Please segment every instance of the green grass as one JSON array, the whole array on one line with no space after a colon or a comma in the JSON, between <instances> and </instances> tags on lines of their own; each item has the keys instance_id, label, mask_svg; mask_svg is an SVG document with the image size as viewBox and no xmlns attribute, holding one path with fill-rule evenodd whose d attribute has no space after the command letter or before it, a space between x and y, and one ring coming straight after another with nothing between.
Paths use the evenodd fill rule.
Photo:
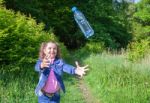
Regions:
<instances>
[{"instance_id":1,"label":"green grass","mask_svg":"<svg viewBox=\"0 0 150 103\"><path fill-rule=\"evenodd\" d=\"M92 55L83 61L85 62L85 63L90 65L90 69L88 75L84 78L86 82L91 90L94 96L98 98L102 103L149 103L150 101L150 68L146 68L150 66L149 64L145 64L146 65L148 66L144 66L143 67L144 63L133 63L129 62L126 60L124 55L116 55L104 54L106 53L99 55Z\"/></svg>"},{"instance_id":2,"label":"green grass","mask_svg":"<svg viewBox=\"0 0 150 103\"><path fill-rule=\"evenodd\" d=\"M104 53L102 54L97 55L91 54L93 55L88 55L87 58L80 58L82 59L84 64L89 64L89 69L90 69L87 74L84 78L85 84L86 82L89 87L89 88L94 96L95 97L102 103L150 103L150 65L149 61L150 59L145 59L141 62L135 63L130 62L126 60L125 55L113 55ZM37 103L37 98L34 93L34 90L38 82L38 73L34 71L34 66L29 65L28 67L27 65L23 67L18 67L22 69L21 70L21 71L16 70L19 68L13 68L15 66L9 67L10 66L4 67L3 66L0 70L0 103ZM65 94L61 92L61 103L85 103L85 101L83 97L81 92L78 87L78 83L77 79L72 76L66 75L65 73L64 78L64 80L66 88L66 92ZM12 68L12 71L6 72L6 70Z\"/></svg>"},{"instance_id":3,"label":"green grass","mask_svg":"<svg viewBox=\"0 0 150 103\"><path fill-rule=\"evenodd\" d=\"M1 72L0 79L1 77L0 84L0 103L37 103L37 99L35 95L34 94L34 89L36 85L37 79L36 75L37 76L39 76L34 74L36 73L34 73L32 68L28 69L30 68L21 68L24 69L24 72L19 71L17 72L18 71L12 72L6 72L2 71L2 70L1 68ZM3 69L7 69L8 68L3 68Z\"/></svg>"},{"instance_id":4,"label":"green grass","mask_svg":"<svg viewBox=\"0 0 150 103\"><path fill-rule=\"evenodd\" d=\"M61 93L62 95L61 94L62 100L61 98L61 103L85 103L85 101L81 93L81 92L78 87L80 86L78 86L79 84L77 78L71 77L73 76L69 77L67 75L63 76L66 77L64 79L66 87L66 93L65 94Z\"/></svg>"},{"instance_id":5,"label":"green grass","mask_svg":"<svg viewBox=\"0 0 150 103\"><path fill-rule=\"evenodd\" d=\"M24 67L20 68L22 69L21 71L17 71L13 72L13 71L6 72L5 70L6 70L11 67L4 67L0 69L0 103L37 103L37 98L35 94L34 95L34 90L38 82L38 73L34 71L34 66L26 66L28 67ZM80 92L77 86L77 81L74 77L69 75L65 75L64 78L66 89L66 93L61 92L61 103L85 103L81 93Z\"/></svg>"}]
</instances>

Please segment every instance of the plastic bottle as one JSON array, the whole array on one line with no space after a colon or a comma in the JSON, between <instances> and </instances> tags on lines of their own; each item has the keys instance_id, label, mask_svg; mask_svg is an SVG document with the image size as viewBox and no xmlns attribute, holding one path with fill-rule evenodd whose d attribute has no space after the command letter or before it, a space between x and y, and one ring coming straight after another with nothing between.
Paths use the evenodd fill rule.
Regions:
<instances>
[{"instance_id":1,"label":"plastic bottle","mask_svg":"<svg viewBox=\"0 0 150 103\"><path fill-rule=\"evenodd\" d=\"M94 34L94 31L87 20L84 15L81 11L76 8L78 7L72 7L72 11L74 14L74 18L81 30L86 38L88 38Z\"/></svg>"}]
</instances>

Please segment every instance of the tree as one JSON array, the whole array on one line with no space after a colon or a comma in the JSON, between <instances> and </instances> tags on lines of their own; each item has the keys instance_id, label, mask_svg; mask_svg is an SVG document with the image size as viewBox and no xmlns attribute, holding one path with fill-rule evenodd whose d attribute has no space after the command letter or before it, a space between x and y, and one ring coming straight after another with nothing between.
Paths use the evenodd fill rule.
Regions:
<instances>
[{"instance_id":1,"label":"tree","mask_svg":"<svg viewBox=\"0 0 150 103\"><path fill-rule=\"evenodd\" d=\"M132 23L133 27L133 34L135 35L135 39L137 40L142 39L149 39L150 41L150 1L148 0L143 0L137 4L136 5L136 11L133 15L133 19L132 17L133 21Z\"/></svg>"},{"instance_id":2,"label":"tree","mask_svg":"<svg viewBox=\"0 0 150 103\"><path fill-rule=\"evenodd\" d=\"M27 64L31 63L35 63L35 61L38 57L38 53L41 42L52 40L58 41L54 34L53 35L52 31L46 32L43 31L44 27L44 25L43 23L37 24L35 20L30 17L27 17L20 13L14 13L14 11L8 10L3 7L0 4L0 55L0 60L1 64L14 64L14 65L27 63ZM63 44L61 44L61 49L62 47L63 51L67 51L66 50ZM67 55L67 52L64 52L65 56Z\"/></svg>"},{"instance_id":3,"label":"tree","mask_svg":"<svg viewBox=\"0 0 150 103\"><path fill-rule=\"evenodd\" d=\"M123 3L121 4L121 8L117 12L113 10L112 4L112 0L98 0L94 1L90 0L75 1L71 0L64 0L60 1L56 0L48 0L44 1L40 0L5 0L6 7L14 9L16 11L20 11L27 15L28 16L34 17L38 23L40 22L44 22L46 31L50 29L48 28L53 28L54 34L56 34L59 38L59 40L65 42L63 43L69 47L67 48L76 48L82 46L88 41L99 42L99 41L104 42L104 43L106 47L115 48L119 48L126 47L126 46L131 39L131 36L127 29L128 27L128 23L126 17L125 9L127 5L127 3ZM91 24L95 31L95 35L89 40L85 39L83 35L73 19L73 14L71 11L71 7L75 5L81 10L88 20L90 24Z\"/></svg>"}]
</instances>

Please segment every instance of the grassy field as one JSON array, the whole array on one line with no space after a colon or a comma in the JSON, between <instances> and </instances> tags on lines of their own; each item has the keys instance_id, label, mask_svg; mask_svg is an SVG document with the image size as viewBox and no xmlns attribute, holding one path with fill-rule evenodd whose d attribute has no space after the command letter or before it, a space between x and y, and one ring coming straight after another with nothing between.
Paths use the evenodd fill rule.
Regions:
<instances>
[{"instance_id":1,"label":"grassy field","mask_svg":"<svg viewBox=\"0 0 150 103\"><path fill-rule=\"evenodd\" d=\"M88 74L84 79L91 90L94 96L98 98L101 102L102 103L150 103L150 64L148 63L150 59L146 59L139 63L132 63L126 60L125 55L113 55L104 53L100 55L92 55L84 60L85 63L90 65L90 70Z\"/></svg>"},{"instance_id":2,"label":"grassy field","mask_svg":"<svg viewBox=\"0 0 150 103\"><path fill-rule=\"evenodd\" d=\"M104 53L97 55L92 54L94 55L87 56L87 58L82 59L84 64L89 64L89 69L90 69L86 76L84 77L84 81L93 95L95 97L100 101L102 101L99 103L150 103L150 60L149 58L137 63L133 63L126 60L125 55L114 55L106 53ZM34 71L34 66L25 66L20 68L23 70L17 72L17 71L6 72L6 70L10 67L1 68L0 71L0 103L37 103L37 98L34 93L34 90L37 84L38 80L38 73ZM65 84L66 86L66 90L67 90L65 94L61 92L61 103L85 103L85 101L81 92L78 87L78 83L77 79L72 76L65 74L64 77Z\"/></svg>"},{"instance_id":3,"label":"grassy field","mask_svg":"<svg viewBox=\"0 0 150 103\"><path fill-rule=\"evenodd\" d=\"M34 66L30 66L26 67L22 67L22 70L24 71L16 72L7 72L7 73L2 70L7 69L9 68L1 68L0 74L0 103L37 103L37 98L34 93L34 90L38 82L38 73L34 71ZM66 103L67 100L67 103L85 103L81 93L80 92L78 86L77 87L78 81L73 76L69 76L66 74L65 76L64 74L64 79L66 87L66 93L61 92L61 103Z\"/></svg>"}]
</instances>

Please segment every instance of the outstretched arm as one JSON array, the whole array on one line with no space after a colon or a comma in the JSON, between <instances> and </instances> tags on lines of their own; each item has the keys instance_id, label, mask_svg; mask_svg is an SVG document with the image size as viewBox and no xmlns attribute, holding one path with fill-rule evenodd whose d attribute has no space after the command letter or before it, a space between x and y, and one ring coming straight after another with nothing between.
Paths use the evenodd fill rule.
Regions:
<instances>
[{"instance_id":1,"label":"outstretched arm","mask_svg":"<svg viewBox=\"0 0 150 103\"><path fill-rule=\"evenodd\" d=\"M75 63L76 65L75 74L80 75L78 76L83 77L83 75L87 74L85 73L88 69L87 70L88 65L82 67L79 65L77 61Z\"/></svg>"}]
</instances>

